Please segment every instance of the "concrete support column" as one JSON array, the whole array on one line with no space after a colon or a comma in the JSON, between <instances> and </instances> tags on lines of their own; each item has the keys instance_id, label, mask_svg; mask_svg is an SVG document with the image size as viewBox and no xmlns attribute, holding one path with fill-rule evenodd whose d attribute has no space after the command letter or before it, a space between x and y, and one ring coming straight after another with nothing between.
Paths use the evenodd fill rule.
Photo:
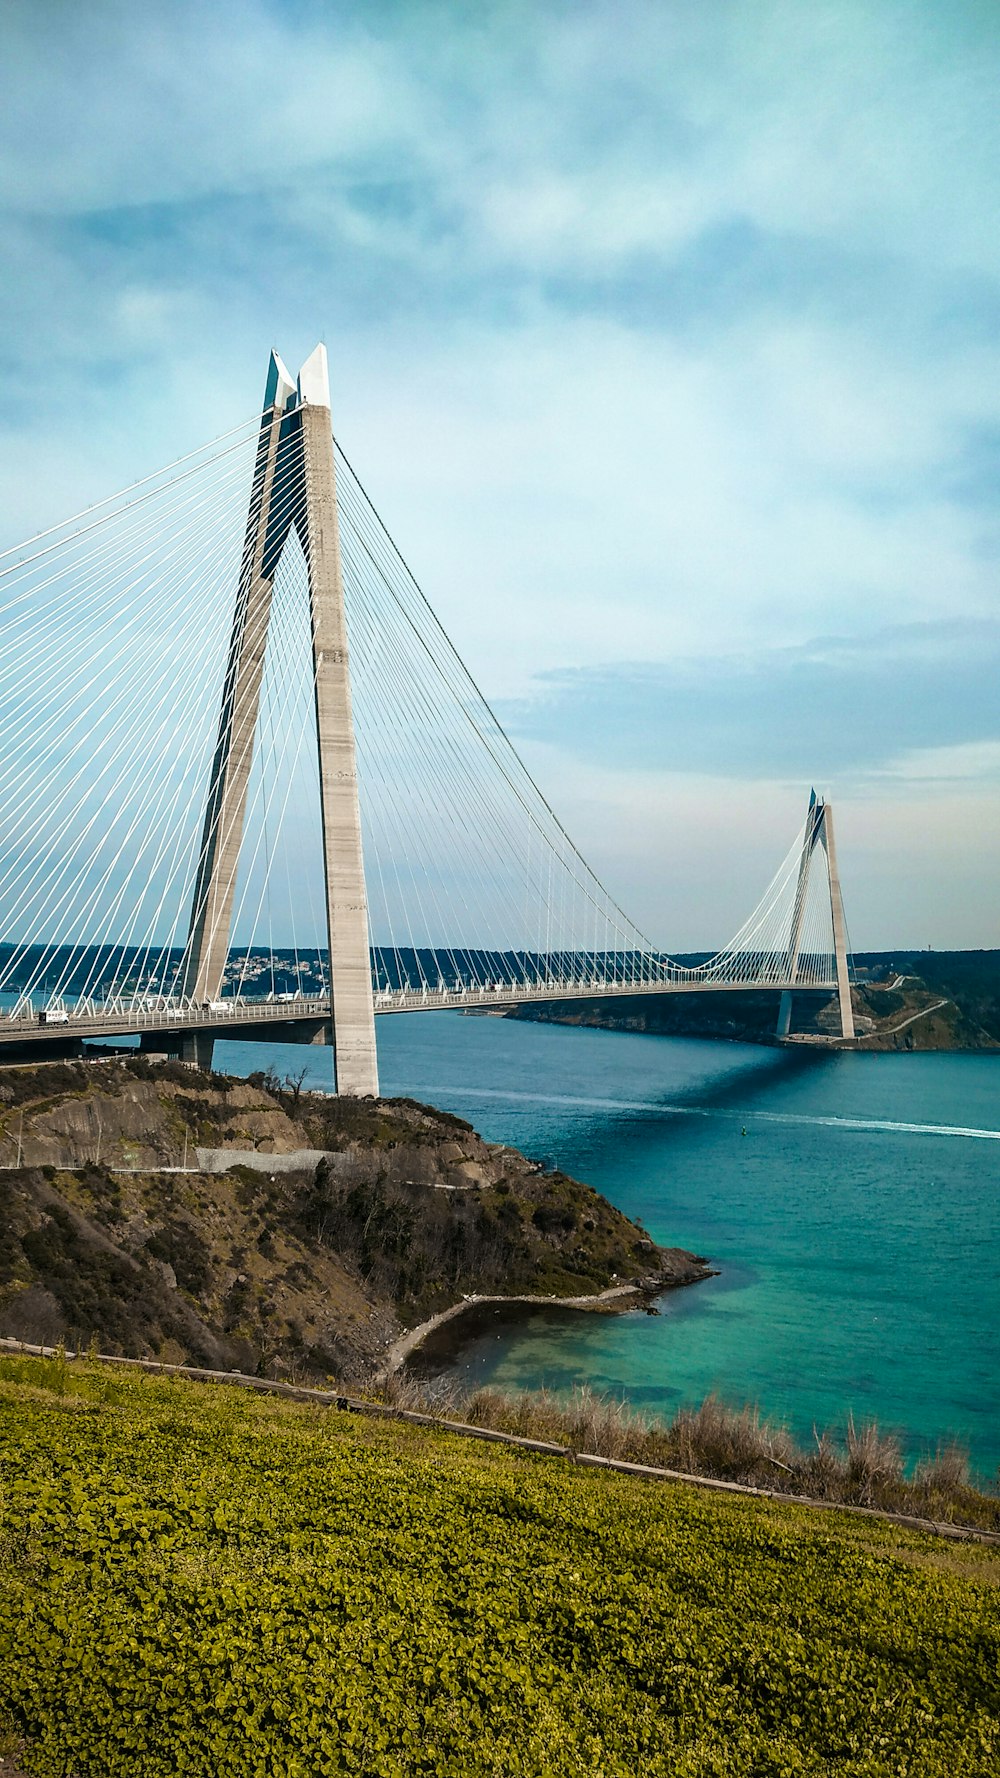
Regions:
<instances>
[{"instance_id":1,"label":"concrete support column","mask_svg":"<svg viewBox=\"0 0 1000 1778\"><path fill-rule=\"evenodd\" d=\"M205 1072L211 1072L214 1049L214 1035L210 1032L183 1032L180 1036L180 1059L185 1062L192 1063Z\"/></svg>"},{"instance_id":2,"label":"concrete support column","mask_svg":"<svg viewBox=\"0 0 1000 1778\"><path fill-rule=\"evenodd\" d=\"M250 506L232 637L181 991L198 1006L218 998L229 953L234 897L258 717L275 573L288 535L295 528L307 563L310 598L326 905L331 981L332 1040L337 1093L378 1096L378 1079L366 899L326 353L317 346L293 385L279 358L272 354ZM208 1037L189 1058L210 1067L213 1042Z\"/></svg>"},{"instance_id":3,"label":"concrete support column","mask_svg":"<svg viewBox=\"0 0 1000 1778\"><path fill-rule=\"evenodd\" d=\"M315 672L315 693L332 1006L332 1034L337 1092L341 1094L378 1096L378 1078L369 938L336 489L334 452L324 347L319 347L303 368L299 379L305 484L305 518Z\"/></svg>"},{"instance_id":4,"label":"concrete support column","mask_svg":"<svg viewBox=\"0 0 1000 1778\"><path fill-rule=\"evenodd\" d=\"M812 788L808 809L802 844L786 961L786 979L794 983L797 978L812 856L818 839L822 817L822 806ZM781 995L776 1033L779 1039L789 1036L793 1005L793 994L788 992Z\"/></svg>"},{"instance_id":5,"label":"concrete support column","mask_svg":"<svg viewBox=\"0 0 1000 1778\"><path fill-rule=\"evenodd\" d=\"M815 789L811 789L810 798L801 851L787 958L787 980L796 981L801 947L801 939L807 899L811 858L818 839L822 821L823 807L818 801Z\"/></svg>"},{"instance_id":6,"label":"concrete support column","mask_svg":"<svg viewBox=\"0 0 1000 1778\"><path fill-rule=\"evenodd\" d=\"M209 790L187 950L180 992L197 1005L218 999L228 958L236 880L256 735L274 575L281 548L266 550L275 523L274 504L280 516L290 511L293 498L284 412L294 387L279 359L272 354L259 439L213 769ZM285 519L282 540L291 523Z\"/></svg>"}]
</instances>

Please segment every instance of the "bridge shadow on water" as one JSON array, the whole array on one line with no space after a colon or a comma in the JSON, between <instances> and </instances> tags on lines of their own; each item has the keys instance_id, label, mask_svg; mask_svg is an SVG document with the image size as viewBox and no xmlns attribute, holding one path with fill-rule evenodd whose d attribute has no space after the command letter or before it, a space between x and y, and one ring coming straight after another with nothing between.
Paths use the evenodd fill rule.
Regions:
<instances>
[{"instance_id":1,"label":"bridge shadow on water","mask_svg":"<svg viewBox=\"0 0 1000 1778\"><path fill-rule=\"evenodd\" d=\"M811 1049L749 1051L749 1046L739 1046L738 1053L718 1066L718 1051L725 1046L714 1040L704 1045L706 1063L711 1070L678 1080L660 1094L633 1097L544 1092L544 1081L537 1092L489 1087L451 1089L456 1098L505 1102L579 1113L573 1122L578 1133L591 1140L619 1144L624 1124L628 1126L630 1141L641 1141L643 1132L654 1133L658 1144L675 1133L679 1138L685 1130L688 1117L723 1117L734 1121L753 1116L760 1103L778 1088L795 1087L827 1072L834 1057ZM654 1042L672 1047L681 1042L688 1058L698 1041L656 1037ZM532 1153L548 1169L569 1164L551 1153Z\"/></svg>"}]
</instances>

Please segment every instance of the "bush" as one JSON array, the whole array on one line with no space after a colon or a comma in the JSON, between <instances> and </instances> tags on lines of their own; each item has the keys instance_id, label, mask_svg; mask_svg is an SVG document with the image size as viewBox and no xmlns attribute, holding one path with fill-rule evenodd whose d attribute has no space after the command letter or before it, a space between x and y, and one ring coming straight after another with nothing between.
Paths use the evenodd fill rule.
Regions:
<instances>
[{"instance_id":1,"label":"bush","mask_svg":"<svg viewBox=\"0 0 1000 1778\"><path fill-rule=\"evenodd\" d=\"M874 1505L887 1488L901 1482L903 1475L903 1457L899 1442L894 1436L882 1434L874 1421L867 1421L857 1428L852 1415L848 1420L846 1439L847 1445L847 1478L852 1490L852 1496L862 1505Z\"/></svg>"}]
</instances>

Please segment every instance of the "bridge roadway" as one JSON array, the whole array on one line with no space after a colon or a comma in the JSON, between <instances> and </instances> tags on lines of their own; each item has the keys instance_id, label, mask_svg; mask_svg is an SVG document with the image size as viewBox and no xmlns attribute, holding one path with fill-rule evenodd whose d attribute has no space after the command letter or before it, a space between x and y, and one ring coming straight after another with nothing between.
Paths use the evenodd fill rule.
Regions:
<instances>
[{"instance_id":1,"label":"bridge roadway","mask_svg":"<svg viewBox=\"0 0 1000 1778\"><path fill-rule=\"evenodd\" d=\"M329 1044L331 1011L329 999L303 996L282 1000L238 998L208 1006L166 1004L153 1007L104 1006L84 1014L74 1010L64 1022L43 1022L38 1011L0 1015L0 1054L25 1048L67 1052L82 1042L137 1035L146 1051L176 1052L186 1037L314 1044ZM375 990L375 1015L441 1010L504 1010L510 1007L578 999L625 999L653 994L759 992L828 995L836 991L836 982L793 982L777 979L744 982L671 980L631 983L592 980L581 983L544 982L536 986L495 984L484 988Z\"/></svg>"}]
</instances>

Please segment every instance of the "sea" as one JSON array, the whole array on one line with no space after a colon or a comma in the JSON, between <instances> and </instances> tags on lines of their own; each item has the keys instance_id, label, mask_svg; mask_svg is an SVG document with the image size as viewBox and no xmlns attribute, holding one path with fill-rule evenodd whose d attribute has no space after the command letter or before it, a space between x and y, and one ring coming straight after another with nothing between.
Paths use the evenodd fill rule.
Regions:
<instances>
[{"instance_id":1,"label":"sea","mask_svg":"<svg viewBox=\"0 0 1000 1778\"><path fill-rule=\"evenodd\" d=\"M824 1429L842 1433L849 1415L898 1434L911 1462L954 1439L966 1447L980 1476L994 1478L1000 1464L1000 1053L857 1054L691 1040L435 1012L382 1017L377 1023L382 1090L456 1112L490 1141L507 1143L596 1187L659 1242L705 1255L718 1276L660 1297L655 1317L638 1310L613 1316L543 1309L496 1319L452 1353L449 1367L461 1384L568 1391L580 1383L662 1418L713 1393L734 1405L753 1404L805 1442ZM273 1065L281 1075L306 1068L308 1086L331 1088L329 1050L219 1042L215 1067L239 1075Z\"/></svg>"}]
</instances>

